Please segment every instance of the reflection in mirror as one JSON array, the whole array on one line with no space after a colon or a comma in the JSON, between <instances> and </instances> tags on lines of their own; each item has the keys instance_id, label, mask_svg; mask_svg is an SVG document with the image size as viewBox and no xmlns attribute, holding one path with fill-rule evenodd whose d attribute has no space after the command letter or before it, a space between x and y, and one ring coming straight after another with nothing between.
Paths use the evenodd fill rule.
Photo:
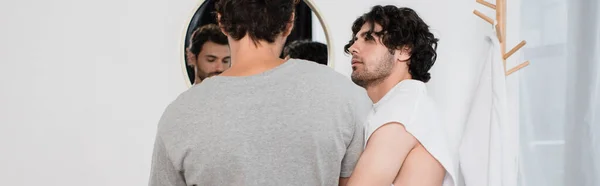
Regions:
<instances>
[{"instance_id":1,"label":"reflection in mirror","mask_svg":"<svg viewBox=\"0 0 600 186\"><path fill-rule=\"evenodd\" d=\"M215 0L205 0L195 13L190 22L186 32L184 57L187 76L192 84L197 84L206 78L217 75L231 67L229 49L227 42L227 38L220 30L217 25L215 11ZM308 60L325 65L331 65L328 61L328 51L325 33L318 16L310 7L305 0L296 5L294 29L288 37L283 51L280 57L287 59L291 58Z\"/></svg>"},{"instance_id":2,"label":"reflection in mirror","mask_svg":"<svg viewBox=\"0 0 600 186\"><path fill-rule=\"evenodd\" d=\"M227 37L222 33L217 25L213 24L206 24L194 30L190 38L190 43L186 49L186 59L188 66L193 69L194 79L189 80L195 84L208 77L217 75L228 69L230 66L230 50L229 52Z\"/></svg>"}]
</instances>

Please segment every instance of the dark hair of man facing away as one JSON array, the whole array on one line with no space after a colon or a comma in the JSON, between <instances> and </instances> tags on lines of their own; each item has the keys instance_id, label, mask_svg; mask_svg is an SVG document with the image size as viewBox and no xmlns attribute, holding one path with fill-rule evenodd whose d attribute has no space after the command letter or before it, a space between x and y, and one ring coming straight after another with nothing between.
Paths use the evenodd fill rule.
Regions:
<instances>
[{"instance_id":1,"label":"dark hair of man facing away","mask_svg":"<svg viewBox=\"0 0 600 186\"><path fill-rule=\"evenodd\" d=\"M219 16L218 20L221 27L225 33L234 40L239 40L248 35L257 45L259 41L265 41L269 43L275 42L276 37L282 34L288 29L289 23L293 23L292 16L295 10L295 7L299 0L216 0L215 9Z\"/></svg>"},{"instance_id":2,"label":"dark hair of man facing away","mask_svg":"<svg viewBox=\"0 0 600 186\"><path fill-rule=\"evenodd\" d=\"M288 44L284 49L283 55L287 58L302 59L319 63L317 64L327 65L328 56L327 47L325 44L318 42L306 40L297 40Z\"/></svg>"},{"instance_id":3,"label":"dark hair of man facing away","mask_svg":"<svg viewBox=\"0 0 600 186\"><path fill-rule=\"evenodd\" d=\"M412 79L419 80L423 82L428 82L432 76L428 72L435 62L437 57L437 51L436 53L438 39L429 31L429 27L418 15L415 11L407 7L385 6L378 5L373 7L371 11L356 19L352 26L353 37L359 32L364 24L371 24L370 32L367 36L373 33L380 36L382 42L389 50L391 54L403 47L408 47L410 50L410 56L408 65L410 74ZM349 54L349 49L354 43L354 39L351 39L348 44L344 47L345 52ZM375 33L375 24L381 25L382 30Z\"/></svg>"},{"instance_id":4,"label":"dark hair of man facing away","mask_svg":"<svg viewBox=\"0 0 600 186\"><path fill-rule=\"evenodd\" d=\"M228 38L231 55L231 67L222 73L207 79L183 93L167 107L159 122L155 144L149 186L215 185L224 186L321 186L344 185L352 173L364 146L364 122L372 103L364 90L330 67L312 62L292 59L286 60L280 58L287 37L293 28L295 5L299 2L292 0L216 0L215 5L219 27Z\"/></svg>"}]
</instances>

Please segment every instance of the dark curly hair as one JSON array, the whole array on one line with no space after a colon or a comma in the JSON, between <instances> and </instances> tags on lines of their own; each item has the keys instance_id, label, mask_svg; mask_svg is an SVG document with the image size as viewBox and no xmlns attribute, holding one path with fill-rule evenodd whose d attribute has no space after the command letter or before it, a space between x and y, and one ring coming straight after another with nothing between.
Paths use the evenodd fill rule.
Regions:
<instances>
[{"instance_id":1,"label":"dark curly hair","mask_svg":"<svg viewBox=\"0 0 600 186\"><path fill-rule=\"evenodd\" d=\"M408 63L409 71L413 79L428 82L431 77L429 71L436 61L437 55L436 51L438 39L429 31L429 27L418 15L414 10L404 7L399 8L392 5L382 6L378 5L373 7L371 11L361 16L354 22L352 27L353 37L358 33L363 25L367 23L370 24L370 29L367 35L374 34L380 36L381 41L389 50L393 54L395 50L407 47L410 49L410 58ZM345 52L349 53L349 47L355 43L353 38L344 48ZM375 23L381 26L382 30L378 32L374 31Z\"/></svg>"},{"instance_id":2,"label":"dark curly hair","mask_svg":"<svg viewBox=\"0 0 600 186\"><path fill-rule=\"evenodd\" d=\"M327 45L322 43L306 40L296 40L286 46L283 52L284 56L288 56L288 54L290 58L302 59L316 62L320 64L327 65L327 58L328 60L327 51Z\"/></svg>"},{"instance_id":3,"label":"dark curly hair","mask_svg":"<svg viewBox=\"0 0 600 186\"><path fill-rule=\"evenodd\" d=\"M224 31L235 40L239 40L247 35L253 40L255 44L259 41L262 40L272 44L277 36L285 31L286 27L291 20L292 14L295 10L295 6L300 0L217 0L215 7L217 13L221 15L219 22Z\"/></svg>"},{"instance_id":4,"label":"dark curly hair","mask_svg":"<svg viewBox=\"0 0 600 186\"><path fill-rule=\"evenodd\" d=\"M200 53L204 44L209 41L222 45L227 45L228 43L227 37L222 33L217 25L213 24L207 24L196 29L192 34L190 38L189 51L196 56Z\"/></svg>"}]
</instances>

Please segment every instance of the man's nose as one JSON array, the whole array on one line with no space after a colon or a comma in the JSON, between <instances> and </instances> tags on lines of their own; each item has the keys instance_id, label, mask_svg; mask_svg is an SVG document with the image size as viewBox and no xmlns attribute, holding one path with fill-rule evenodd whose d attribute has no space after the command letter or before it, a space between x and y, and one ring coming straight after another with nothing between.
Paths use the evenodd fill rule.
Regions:
<instances>
[{"instance_id":1,"label":"man's nose","mask_svg":"<svg viewBox=\"0 0 600 186\"><path fill-rule=\"evenodd\" d=\"M353 54L358 54L359 52L359 44L356 42L355 42L350 46L349 50L350 54L355 55Z\"/></svg>"},{"instance_id":2,"label":"man's nose","mask_svg":"<svg viewBox=\"0 0 600 186\"><path fill-rule=\"evenodd\" d=\"M216 65L215 70L220 72L224 71L224 65L223 63L219 61L220 62L216 62Z\"/></svg>"}]
</instances>

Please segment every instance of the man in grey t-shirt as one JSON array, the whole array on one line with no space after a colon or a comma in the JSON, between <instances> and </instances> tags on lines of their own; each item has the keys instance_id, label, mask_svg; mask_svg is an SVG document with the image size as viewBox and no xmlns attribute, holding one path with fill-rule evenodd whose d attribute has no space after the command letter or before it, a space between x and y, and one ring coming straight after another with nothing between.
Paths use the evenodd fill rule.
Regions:
<instances>
[{"instance_id":1,"label":"man in grey t-shirt","mask_svg":"<svg viewBox=\"0 0 600 186\"><path fill-rule=\"evenodd\" d=\"M217 15L221 28L228 37L231 50L232 67L220 75L209 78L180 95L166 110L160 120L155 144L149 186L182 186L187 185L210 186L325 186L344 185L354 168L363 149L364 137L363 123L372 103L363 89L355 85L350 80L326 66L302 60L292 59L285 61L278 57L293 26L295 1L291 0L271 2L239 0L221 0L216 3Z\"/></svg>"}]
</instances>

